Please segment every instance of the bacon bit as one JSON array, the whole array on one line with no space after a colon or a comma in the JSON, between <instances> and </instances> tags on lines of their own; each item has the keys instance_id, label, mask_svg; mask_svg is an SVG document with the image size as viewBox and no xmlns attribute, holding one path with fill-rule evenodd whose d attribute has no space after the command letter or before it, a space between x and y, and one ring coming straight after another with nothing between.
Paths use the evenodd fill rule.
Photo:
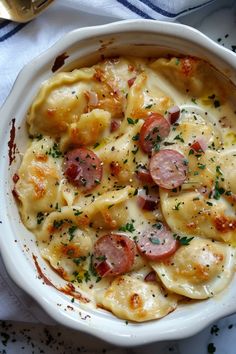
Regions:
<instances>
[{"instance_id":1,"label":"bacon bit","mask_svg":"<svg viewBox=\"0 0 236 354\"><path fill-rule=\"evenodd\" d=\"M84 94L86 98L88 101L88 105L93 106L97 106L99 102L97 93L93 91L85 91Z\"/></svg>"},{"instance_id":2,"label":"bacon bit","mask_svg":"<svg viewBox=\"0 0 236 354\"><path fill-rule=\"evenodd\" d=\"M119 129L121 122L122 121L118 120L113 119L112 121L111 119L110 132L113 132Z\"/></svg>"},{"instance_id":3,"label":"bacon bit","mask_svg":"<svg viewBox=\"0 0 236 354\"><path fill-rule=\"evenodd\" d=\"M205 152L207 148L207 144L205 140L200 138L199 139L193 142L190 147L191 148L196 152Z\"/></svg>"},{"instance_id":4,"label":"bacon bit","mask_svg":"<svg viewBox=\"0 0 236 354\"><path fill-rule=\"evenodd\" d=\"M186 76L192 76L193 73L196 67L197 60L196 59L191 57L186 57L188 58L183 58L180 60L181 66L181 72Z\"/></svg>"},{"instance_id":5,"label":"bacon bit","mask_svg":"<svg viewBox=\"0 0 236 354\"><path fill-rule=\"evenodd\" d=\"M136 78L136 76L132 78L127 81L129 88L133 85Z\"/></svg>"},{"instance_id":6,"label":"bacon bit","mask_svg":"<svg viewBox=\"0 0 236 354\"><path fill-rule=\"evenodd\" d=\"M236 228L236 220L231 219L224 216L217 216L216 218L215 216L214 223L217 230L223 233L228 233L226 232L234 231Z\"/></svg>"},{"instance_id":7,"label":"bacon bit","mask_svg":"<svg viewBox=\"0 0 236 354\"><path fill-rule=\"evenodd\" d=\"M133 310L140 308L142 308L143 304L142 299L139 295L140 294L135 293L130 297L129 301L131 310L132 309Z\"/></svg>"},{"instance_id":8,"label":"bacon bit","mask_svg":"<svg viewBox=\"0 0 236 354\"><path fill-rule=\"evenodd\" d=\"M113 176L118 176L122 168L121 167L118 162L114 161L113 160L110 164L111 174Z\"/></svg>"},{"instance_id":9,"label":"bacon bit","mask_svg":"<svg viewBox=\"0 0 236 354\"><path fill-rule=\"evenodd\" d=\"M105 259L104 261L103 261L96 266L96 272L102 277L106 276L110 271L112 267L111 266Z\"/></svg>"},{"instance_id":10,"label":"bacon bit","mask_svg":"<svg viewBox=\"0 0 236 354\"><path fill-rule=\"evenodd\" d=\"M158 205L160 199L158 194L156 193L146 194L146 190L144 189L139 189L138 192L138 197L137 201L139 208L150 211L152 211L156 209Z\"/></svg>"},{"instance_id":11,"label":"bacon bit","mask_svg":"<svg viewBox=\"0 0 236 354\"><path fill-rule=\"evenodd\" d=\"M154 271L149 272L146 276L145 275L144 281L149 282L155 282L157 281L156 272Z\"/></svg>"},{"instance_id":12,"label":"bacon bit","mask_svg":"<svg viewBox=\"0 0 236 354\"><path fill-rule=\"evenodd\" d=\"M47 111L47 115L50 117L54 117L56 112L56 109L52 109L48 108Z\"/></svg>"},{"instance_id":13,"label":"bacon bit","mask_svg":"<svg viewBox=\"0 0 236 354\"><path fill-rule=\"evenodd\" d=\"M16 149L15 138L16 131L15 126L15 118L13 118L11 122L10 137L9 141L8 142L8 151L9 161L9 165L11 165L15 158Z\"/></svg>"},{"instance_id":14,"label":"bacon bit","mask_svg":"<svg viewBox=\"0 0 236 354\"><path fill-rule=\"evenodd\" d=\"M169 109L168 110L167 114L167 118L170 124L174 124L179 119L180 115L180 108L178 106L174 106Z\"/></svg>"},{"instance_id":15,"label":"bacon bit","mask_svg":"<svg viewBox=\"0 0 236 354\"><path fill-rule=\"evenodd\" d=\"M141 182L151 184L155 184L152 178L149 170L145 168L140 167L136 172L137 176L137 177Z\"/></svg>"},{"instance_id":16,"label":"bacon bit","mask_svg":"<svg viewBox=\"0 0 236 354\"><path fill-rule=\"evenodd\" d=\"M12 178L13 182L16 183L17 183L17 182L19 179L19 175L16 173L15 173Z\"/></svg>"}]
</instances>

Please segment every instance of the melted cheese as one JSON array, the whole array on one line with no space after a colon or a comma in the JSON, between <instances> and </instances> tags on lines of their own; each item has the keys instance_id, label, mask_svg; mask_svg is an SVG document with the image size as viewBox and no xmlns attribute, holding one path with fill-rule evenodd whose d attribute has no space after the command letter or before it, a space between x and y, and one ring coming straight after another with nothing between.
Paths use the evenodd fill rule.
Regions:
<instances>
[{"instance_id":1,"label":"melted cheese","mask_svg":"<svg viewBox=\"0 0 236 354\"><path fill-rule=\"evenodd\" d=\"M235 251L232 247L221 243L213 242L197 238L194 238L188 246L184 246L179 248L176 253L165 262L156 263L152 263L152 267L157 273L163 283L168 290L193 299L204 299L213 296L223 290L229 283L234 273Z\"/></svg>"},{"instance_id":2,"label":"melted cheese","mask_svg":"<svg viewBox=\"0 0 236 354\"><path fill-rule=\"evenodd\" d=\"M14 188L19 200L19 208L23 223L35 233L42 255L59 274L88 294L94 306L101 306L120 318L140 322L163 317L176 308L180 295L193 299L202 299L210 297L226 288L233 275L234 251L232 245L236 245L236 129L235 116L236 88L210 65L199 59L190 57L146 59L128 57L107 59L91 67L56 74L42 85L28 112L27 121L31 139L18 172L19 179ZM188 169L187 178L181 187L173 190L159 189L160 203L155 210L148 211L140 208L137 193L139 188L152 191L152 187L139 179L136 172L142 166L149 166L150 156L142 151L139 141L139 135L144 122L151 113L156 112L168 118L168 109L177 104L181 111L178 121L171 126L170 133L160 144L159 149L175 149L184 155ZM111 232L124 234L133 241L143 232L159 221L167 223L175 237L194 237L187 246L180 246L174 255L164 262L151 262L136 251L134 263L128 274L99 279L93 268L93 257L94 245L99 238ZM103 174L101 181L89 192L70 183L64 174L64 153L76 147L87 148L95 153L102 162ZM147 282L143 279L153 268L159 277L157 282ZM192 150L192 143L203 140L207 151L199 152ZM110 132L114 119L118 123L117 130ZM154 186L155 194L159 190Z\"/></svg>"},{"instance_id":3,"label":"melted cheese","mask_svg":"<svg viewBox=\"0 0 236 354\"><path fill-rule=\"evenodd\" d=\"M174 310L177 305L178 296L169 293L160 287L157 283L155 284L146 283L142 280L128 275L124 275L116 278L102 296L98 292L97 299L99 305L111 311L117 316L123 319L139 322L147 321L148 320L161 318Z\"/></svg>"}]
</instances>

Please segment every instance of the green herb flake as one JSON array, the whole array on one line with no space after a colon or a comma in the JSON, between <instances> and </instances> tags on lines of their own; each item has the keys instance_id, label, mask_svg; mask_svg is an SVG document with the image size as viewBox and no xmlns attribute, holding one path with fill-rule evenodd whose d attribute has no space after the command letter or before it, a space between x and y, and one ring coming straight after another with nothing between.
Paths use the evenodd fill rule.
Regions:
<instances>
[{"instance_id":1,"label":"green herb flake","mask_svg":"<svg viewBox=\"0 0 236 354\"><path fill-rule=\"evenodd\" d=\"M219 175L223 175L223 173L219 165L216 166L216 171Z\"/></svg>"},{"instance_id":2,"label":"green herb flake","mask_svg":"<svg viewBox=\"0 0 236 354\"><path fill-rule=\"evenodd\" d=\"M149 104L145 106L145 109L148 109L152 107L153 105L154 104Z\"/></svg>"},{"instance_id":3,"label":"green herb flake","mask_svg":"<svg viewBox=\"0 0 236 354\"><path fill-rule=\"evenodd\" d=\"M86 260L86 256L80 256L82 257L75 258L74 257L73 262L78 266L83 262Z\"/></svg>"},{"instance_id":4,"label":"green herb flake","mask_svg":"<svg viewBox=\"0 0 236 354\"><path fill-rule=\"evenodd\" d=\"M139 120L137 119L133 119L129 117L127 119L128 124L133 125L137 124Z\"/></svg>"},{"instance_id":5,"label":"green herb flake","mask_svg":"<svg viewBox=\"0 0 236 354\"><path fill-rule=\"evenodd\" d=\"M215 186L213 196L214 199L219 200L221 196L221 195L225 193L225 189L219 186L219 183L217 179L215 182Z\"/></svg>"},{"instance_id":6,"label":"green herb flake","mask_svg":"<svg viewBox=\"0 0 236 354\"><path fill-rule=\"evenodd\" d=\"M73 225L68 229L69 237L70 235L69 241L72 241L75 235L76 234L74 234L77 228L77 226Z\"/></svg>"},{"instance_id":7,"label":"green herb flake","mask_svg":"<svg viewBox=\"0 0 236 354\"><path fill-rule=\"evenodd\" d=\"M63 225L64 221L65 220L54 220L53 223L53 227L57 229L58 229Z\"/></svg>"},{"instance_id":8,"label":"green herb flake","mask_svg":"<svg viewBox=\"0 0 236 354\"><path fill-rule=\"evenodd\" d=\"M184 140L181 135L183 134L181 133L177 135L174 137L174 140L178 140L184 143Z\"/></svg>"},{"instance_id":9,"label":"green herb flake","mask_svg":"<svg viewBox=\"0 0 236 354\"><path fill-rule=\"evenodd\" d=\"M74 210L74 216L78 216L82 214L83 212L78 210Z\"/></svg>"},{"instance_id":10,"label":"green herb flake","mask_svg":"<svg viewBox=\"0 0 236 354\"><path fill-rule=\"evenodd\" d=\"M182 202L178 202L173 208L173 210L179 210L181 204L184 204Z\"/></svg>"},{"instance_id":11,"label":"green herb flake","mask_svg":"<svg viewBox=\"0 0 236 354\"><path fill-rule=\"evenodd\" d=\"M93 146L94 149L100 145L100 143L96 142Z\"/></svg>"},{"instance_id":12,"label":"green herb flake","mask_svg":"<svg viewBox=\"0 0 236 354\"><path fill-rule=\"evenodd\" d=\"M194 154L194 150L192 149L190 149L188 155L193 155Z\"/></svg>"},{"instance_id":13,"label":"green herb flake","mask_svg":"<svg viewBox=\"0 0 236 354\"><path fill-rule=\"evenodd\" d=\"M206 166L205 164L198 163L198 168L203 170L207 167Z\"/></svg>"},{"instance_id":14,"label":"green herb flake","mask_svg":"<svg viewBox=\"0 0 236 354\"><path fill-rule=\"evenodd\" d=\"M134 141L138 141L140 136L140 134L138 133L132 137L133 142Z\"/></svg>"},{"instance_id":15,"label":"green herb flake","mask_svg":"<svg viewBox=\"0 0 236 354\"><path fill-rule=\"evenodd\" d=\"M173 235L173 236L175 239L179 241L180 245L185 246L189 245L190 243L194 238L195 237L188 237L190 238L186 237L187 236L182 237L176 234Z\"/></svg>"},{"instance_id":16,"label":"green herb flake","mask_svg":"<svg viewBox=\"0 0 236 354\"><path fill-rule=\"evenodd\" d=\"M126 223L126 225L122 226L121 226L119 230L122 231L127 232L125 231L131 232L131 233L135 231L135 229L133 223Z\"/></svg>"},{"instance_id":17,"label":"green herb flake","mask_svg":"<svg viewBox=\"0 0 236 354\"><path fill-rule=\"evenodd\" d=\"M53 158L57 158L62 157L63 154L62 153L59 149L59 145L56 143L54 143L52 148L50 148L47 152L46 150L46 155L52 156Z\"/></svg>"},{"instance_id":18,"label":"green herb flake","mask_svg":"<svg viewBox=\"0 0 236 354\"><path fill-rule=\"evenodd\" d=\"M86 283L91 280L91 279L90 275L88 271L85 271L84 275L84 279Z\"/></svg>"},{"instance_id":19,"label":"green herb flake","mask_svg":"<svg viewBox=\"0 0 236 354\"><path fill-rule=\"evenodd\" d=\"M44 220L44 213L42 212L38 212L37 215L37 224L40 225Z\"/></svg>"}]
</instances>

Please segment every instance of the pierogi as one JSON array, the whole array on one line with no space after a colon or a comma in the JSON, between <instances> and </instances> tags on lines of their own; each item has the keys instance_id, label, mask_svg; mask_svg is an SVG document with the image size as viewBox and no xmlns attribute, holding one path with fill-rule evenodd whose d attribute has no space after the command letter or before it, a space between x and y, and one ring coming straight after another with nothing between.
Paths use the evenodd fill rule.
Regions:
<instances>
[{"instance_id":1,"label":"pierogi","mask_svg":"<svg viewBox=\"0 0 236 354\"><path fill-rule=\"evenodd\" d=\"M60 276L86 293L93 306L105 309L122 319L141 322L160 318L175 310L179 305L184 306L187 297L190 301L211 298L226 288L234 276L236 232L236 89L231 82L208 63L198 58L165 56L161 58L118 57L105 59L91 67L56 73L42 85L27 114L29 144L16 175L14 190L23 224L35 235L42 256Z\"/></svg>"}]
</instances>

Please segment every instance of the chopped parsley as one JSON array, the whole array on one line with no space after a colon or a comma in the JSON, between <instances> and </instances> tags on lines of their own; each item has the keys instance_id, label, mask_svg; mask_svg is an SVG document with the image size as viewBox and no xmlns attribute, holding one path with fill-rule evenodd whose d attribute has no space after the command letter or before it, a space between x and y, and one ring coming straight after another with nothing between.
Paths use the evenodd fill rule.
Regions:
<instances>
[{"instance_id":1,"label":"chopped parsley","mask_svg":"<svg viewBox=\"0 0 236 354\"><path fill-rule=\"evenodd\" d=\"M96 142L93 147L94 148L98 147L100 144L101 143Z\"/></svg>"},{"instance_id":2,"label":"chopped parsley","mask_svg":"<svg viewBox=\"0 0 236 354\"><path fill-rule=\"evenodd\" d=\"M223 175L223 173L219 165L216 166L216 171L219 175Z\"/></svg>"},{"instance_id":3,"label":"chopped parsley","mask_svg":"<svg viewBox=\"0 0 236 354\"><path fill-rule=\"evenodd\" d=\"M38 212L37 215L37 224L40 225L44 220L44 213L42 212Z\"/></svg>"},{"instance_id":4,"label":"chopped parsley","mask_svg":"<svg viewBox=\"0 0 236 354\"><path fill-rule=\"evenodd\" d=\"M126 231L131 232L131 233L135 231L135 229L133 223L126 223L126 225L120 227L119 229L120 231L124 231L124 232Z\"/></svg>"},{"instance_id":5,"label":"chopped parsley","mask_svg":"<svg viewBox=\"0 0 236 354\"><path fill-rule=\"evenodd\" d=\"M184 140L181 135L183 134L181 133L177 135L174 137L174 140L178 140L184 143Z\"/></svg>"},{"instance_id":6,"label":"chopped parsley","mask_svg":"<svg viewBox=\"0 0 236 354\"><path fill-rule=\"evenodd\" d=\"M54 220L53 223L53 227L57 229L58 229L63 225L64 221L65 220Z\"/></svg>"},{"instance_id":7,"label":"chopped parsley","mask_svg":"<svg viewBox=\"0 0 236 354\"><path fill-rule=\"evenodd\" d=\"M176 234L173 235L175 239L179 241L180 245L185 246L189 245L190 243L194 238L195 237L189 237L189 238L185 236L182 237Z\"/></svg>"},{"instance_id":8,"label":"chopped parsley","mask_svg":"<svg viewBox=\"0 0 236 354\"><path fill-rule=\"evenodd\" d=\"M74 258L73 261L77 266L79 265L86 260L86 256L80 256L82 257Z\"/></svg>"},{"instance_id":9,"label":"chopped parsley","mask_svg":"<svg viewBox=\"0 0 236 354\"><path fill-rule=\"evenodd\" d=\"M54 158L58 158L62 156L63 155L61 151L59 149L59 145L56 143L54 143L52 148L50 148L47 152L46 150L46 155L52 156Z\"/></svg>"},{"instance_id":10,"label":"chopped parsley","mask_svg":"<svg viewBox=\"0 0 236 354\"><path fill-rule=\"evenodd\" d=\"M77 226L73 225L68 229L69 237L70 235L69 241L72 241L75 235L76 234L74 234L77 228Z\"/></svg>"},{"instance_id":11,"label":"chopped parsley","mask_svg":"<svg viewBox=\"0 0 236 354\"><path fill-rule=\"evenodd\" d=\"M219 186L219 181L217 180L216 179L215 184L213 195L213 198L217 200L219 200L221 196L221 195L225 193L225 189Z\"/></svg>"},{"instance_id":12,"label":"chopped parsley","mask_svg":"<svg viewBox=\"0 0 236 354\"><path fill-rule=\"evenodd\" d=\"M81 215L83 212L78 210L74 210L74 215L77 216Z\"/></svg>"},{"instance_id":13,"label":"chopped parsley","mask_svg":"<svg viewBox=\"0 0 236 354\"><path fill-rule=\"evenodd\" d=\"M133 119L129 117L127 119L128 124L133 125L137 124L138 123L138 119Z\"/></svg>"},{"instance_id":14,"label":"chopped parsley","mask_svg":"<svg viewBox=\"0 0 236 354\"><path fill-rule=\"evenodd\" d=\"M182 202L178 202L173 208L173 210L179 210L181 204L184 204Z\"/></svg>"},{"instance_id":15,"label":"chopped parsley","mask_svg":"<svg viewBox=\"0 0 236 354\"><path fill-rule=\"evenodd\" d=\"M140 136L140 134L138 133L132 137L133 142L134 141L138 141Z\"/></svg>"},{"instance_id":16,"label":"chopped parsley","mask_svg":"<svg viewBox=\"0 0 236 354\"><path fill-rule=\"evenodd\" d=\"M154 104L149 104L145 106L145 109L148 109L152 107L153 105Z\"/></svg>"},{"instance_id":17,"label":"chopped parsley","mask_svg":"<svg viewBox=\"0 0 236 354\"><path fill-rule=\"evenodd\" d=\"M204 169L206 168L206 165L204 164L198 163L198 168L203 170Z\"/></svg>"}]
</instances>

